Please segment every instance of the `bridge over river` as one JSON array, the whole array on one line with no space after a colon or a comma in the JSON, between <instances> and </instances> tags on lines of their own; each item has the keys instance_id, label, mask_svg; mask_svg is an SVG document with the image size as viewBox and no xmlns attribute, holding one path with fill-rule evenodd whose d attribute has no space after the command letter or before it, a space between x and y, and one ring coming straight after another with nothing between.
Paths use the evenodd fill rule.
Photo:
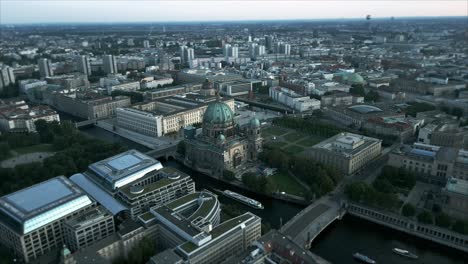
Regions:
<instances>
[{"instance_id":1,"label":"bridge over river","mask_svg":"<svg viewBox=\"0 0 468 264\"><path fill-rule=\"evenodd\" d=\"M281 227L280 231L285 235L289 236L296 244L307 249L309 248L312 242L325 228L336 220L341 218L346 212L339 202L333 200L329 197L323 197L307 207Z\"/></svg>"}]
</instances>

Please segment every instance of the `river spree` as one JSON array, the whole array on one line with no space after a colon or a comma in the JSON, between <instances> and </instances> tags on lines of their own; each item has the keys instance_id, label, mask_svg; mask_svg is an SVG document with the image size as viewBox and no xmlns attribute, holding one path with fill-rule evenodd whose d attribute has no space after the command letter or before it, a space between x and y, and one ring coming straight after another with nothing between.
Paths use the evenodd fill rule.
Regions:
<instances>
[{"instance_id":1,"label":"river spree","mask_svg":"<svg viewBox=\"0 0 468 264\"><path fill-rule=\"evenodd\" d=\"M311 251L334 263L359 263L352 258L352 254L359 252L368 256L375 260L379 264L404 264L408 263L421 264L448 264L452 263L457 264L468 263L468 254L425 240L402 233L389 228L378 225L350 215L344 217L341 221L336 221L323 232L317 238L312 245ZM410 259L397 255L391 251L394 247L406 249L420 257L416 260Z\"/></svg>"},{"instance_id":2,"label":"river spree","mask_svg":"<svg viewBox=\"0 0 468 264\"><path fill-rule=\"evenodd\" d=\"M332 262L339 264L358 263L352 257L352 253L359 252L374 259L380 264L404 264L408 263L423 264L457 264L468 263L468 254L442 246L432 242L407 235L360 219L352 216L345 216L342 221L337 221L328 227L313 243L311 251ZM263 221L268 222L274 228L279 228L281 223L285 223L305 207L273 199L237 188L198 173L194 172L175 161L171 160L163 162L164 166L174 167L191 175L195 182L197 190L206 189L213 191L229 189L259 201L264 205L265 209L261 210L255 209L222 195L218 196L222 204L234 204L243 210L249 211L261 217ZM118 142L128 147L143 151L150 149L97 127L92 127L81 130L87 134L111 142ZM418 255L419 260L410 260L395 254L391 250L395 247L406 249Z\"/></svg>"}]
</instances>

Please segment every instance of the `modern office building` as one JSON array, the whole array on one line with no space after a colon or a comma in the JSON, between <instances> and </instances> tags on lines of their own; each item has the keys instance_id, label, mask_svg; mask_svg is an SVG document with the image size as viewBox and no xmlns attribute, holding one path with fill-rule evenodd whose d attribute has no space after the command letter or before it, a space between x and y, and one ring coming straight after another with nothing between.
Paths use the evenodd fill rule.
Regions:
<instances>
[{"instance_id":1,"label":"modern office building","mask_svg":"<svg viewBox=\"0 0 468 264\"><path fill-rule=\"evenodd\" d=\"M2 91L4 87L6 87L15 83L15 75L12 67L8 67L8 66L0 69L0 92Z\"/></svg>"},{"instance_id":2,"label":"modern office building","mask_svg":"<svg viewBox=\"0 0 468 264\"><path fill-rule=\"evenodd\" d=\"M118 73L117 63L117 59L112 55L103 55L102 59L103 61L103 68L105 73L112 74Z\"/></svg>"},{"instance_id":3,"label":"modern office building","mask_svg":"<svg viewBox=\"0 0 468 264\"><path fill-rule=\"evenodd\" d=\"M144 40L143 43L143 47L145 48L149 48L150 47L150 43L149 40Z\"/></svg>"},{"instance_id":4,"label":"modern office building","mask_svg":"<svg viewBox=\"0 0 468 264\"><path fill-rule=\"evenodd\" d=\"M115 232L114 219L112 214L101 206L97 206L89 209L71 218L64 222L64 242L71 251L74 252L82 248L85 248L111 235Z\"/></svg>"},{"instance_id":5,"label":"modern office building","mask_svg":"<svg viewBox=\"0 0 468 264\"><path fill-rule=\"evenodd\" d=\"M89 60L89 57L85 55L80 55L82 56L77 56L76 60L77 64L78 71L82 73L87 76L90 76L91 74L91 68Z\"/></svg>"},{"instance_id":6,"label":"modern office building","mask_svg":"<svg viewBox=\"0 0 468 264\"><path fill-rule=\"evenodd\" d=\"M64 242L64 232L63 228L64 222L79 214L95 205L95 202L84 192L72 182L63 176L59 176L32 186L4 196L0 198L0 240L3 245L14 251L17 256L27 262L31 261L48 252L61 248Z\"/></svg>"},{"instance_id":7,"label":"modern office building","mask_svg":"<svg viewBox=\"0 0 468 264\"><path fill-rule=\"evenodd\" d=\"M241 253L256 240L261 236L261 218L249 212L237 217L228 220L212 228L207 227L203 229L197 227L192 224L185 218L174 212L169 207L163 207L156 209L152 209L152 212L160 223L160 232L162 240L173 239L183 242L174 249L167 250L151 258L150 263L177 263L183 261L182 263L205 264L214 264L221 263L228 258ZM172 262L165 262L170 258Z\"/></svg>"},{"instance_id":8,"label":"modern office building","mask_svg":"<svg viewBox=\"0 0 468 264\"><path fill-rule=\"evenodd\" d=\"M321 101L307 96L302 96L291 90L286 88L277 86L278 87L271 87L269 90L269 94L272 99L293 109L300 112L309 111L319 110L321 105Z\"/></svg>"},{"instance_id":9,"label":"modern office building","mask_svg":"<svg viewBox=\"0 0 468 264\"><path fill-rule=\"evenodd\" d=\"M381 140L356 134L348 133L340 133L315 145L307 151L307 155L318 162L319 162L337 169L348 175L352 174L360 169L381 154Z\"/></svg>"},{"instance_id":10,"label":"modern office building","mask_svg":"<svg viewBox=\"0 0 468 264\"><path fill-rule=\"evenodd\" d=\"M38 60L38 63L40 75L41 78L45 78L48 77L53 76L53 71L51 65L50 60L45 58L42 58Z\"/></svg>"},{"instance_id":11,"label":"modern office building","mask_svg":"<svg viewBox=\"0 0 468 264\"><path fill-rule=\"evenodd\" d=\"M403 145L399 148L389 153L388 165L399 168L404 168L416 174L422 180L439 184L445 185L448 179L453 177L457 179L468 180L468 151L462 149L449 147L442 147L433 145L429 145L421 143L415 143L411 146L407 145Z\"/></svg>"},{"instance_id":12,"label":"modern office building","mask_svg":"<svg viewBox=\"0 0 468 264\"><path fill-rule=\"evenodd\" d=\"M160 162L136 150L130 150L89 165L88 169L99 181L99 183L107 189L112 190L122 187L142 178L148 173L159 170L163 168Z\"/></svg>"},{"instance_id":13,"label":"modern office building","mask_svg":"<svg viewBox=\"0 0 468 264\"><path fill-rule=\"evenodd\" d=\"M153 171L147 175L124 186L117 189L116 198L124 203L129 209L131 218L135 220L137 216L146 212L153 206L161 206L169 202L185 195L195 192L195 184L191 178L186 174L170 167L166 167L156 171Z\"/></svg>"}]
</instances>

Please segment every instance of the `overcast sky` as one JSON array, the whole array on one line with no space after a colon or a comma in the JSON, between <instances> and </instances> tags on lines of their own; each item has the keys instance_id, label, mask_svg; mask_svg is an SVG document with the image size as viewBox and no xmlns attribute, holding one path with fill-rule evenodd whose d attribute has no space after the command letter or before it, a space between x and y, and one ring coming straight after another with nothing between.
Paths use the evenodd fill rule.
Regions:
<instances>
[{"instance_id":1,"label":"overcast sky","mask_svg":"<svg viewBox=\"0 0 468 264\"><path fill-rule=\"evenodd\" d=\"M0 0L0 24L25 23L71 22L155 22L178 21L260 20L299 19L341 18L361 18L370 13L374 17L440 16L468 16L468 0L427 1L422 0L412 1L398 0L390 1L378 0L356 1L351 0L333 1L306 0L300 1L267 1L252 1L248 0L232 1L221 0L203 1L193 0L183 1L177 0L163 1L99 0L90 1L82 0L57 0L53 1L33 0L26 1L18 0Z\"/></svg>"}]
</instances>

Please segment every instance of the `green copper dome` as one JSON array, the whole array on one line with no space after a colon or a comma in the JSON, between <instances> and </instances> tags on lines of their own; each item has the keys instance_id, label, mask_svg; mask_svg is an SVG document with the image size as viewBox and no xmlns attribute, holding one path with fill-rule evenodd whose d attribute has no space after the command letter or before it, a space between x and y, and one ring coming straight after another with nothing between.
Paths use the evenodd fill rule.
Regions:
<instances>
[{"instance_id":1,"label":"green copper dome","mask_svg":"<svg viewBox=\"0 0 468 264\"><path fill-rule=\"evenodd\" d=\"M258 119L254 117L254 119L253 117L250 121L250 125L252 128L256 128L260 127L260 123L259 119Z\"/></svg>"},{"instance_id":2,"label":"green copper dome","mask_svg":"<svg viewBox=\"0 0 468 264\"><path fill-rule=\"evenodd\" d=\"M230 107L226 104L220 101L209 104L204 114L203 121L204 124L218 125L223 126L228 126L233 125L234 121L234 114Z\"/></svg>"},{"instance_id":3,"label":"green copper dome","mask_svg":"<svg viewBox=\"0 0 468 264\"><path fill-rule=\"evenodd\" d=\"M364 84L365 81L364 80L362 76L356 73L352 73L350 74L346 74L343 76L343 80L348 83L351 84Z\"/></svg>"}]
</instances>

